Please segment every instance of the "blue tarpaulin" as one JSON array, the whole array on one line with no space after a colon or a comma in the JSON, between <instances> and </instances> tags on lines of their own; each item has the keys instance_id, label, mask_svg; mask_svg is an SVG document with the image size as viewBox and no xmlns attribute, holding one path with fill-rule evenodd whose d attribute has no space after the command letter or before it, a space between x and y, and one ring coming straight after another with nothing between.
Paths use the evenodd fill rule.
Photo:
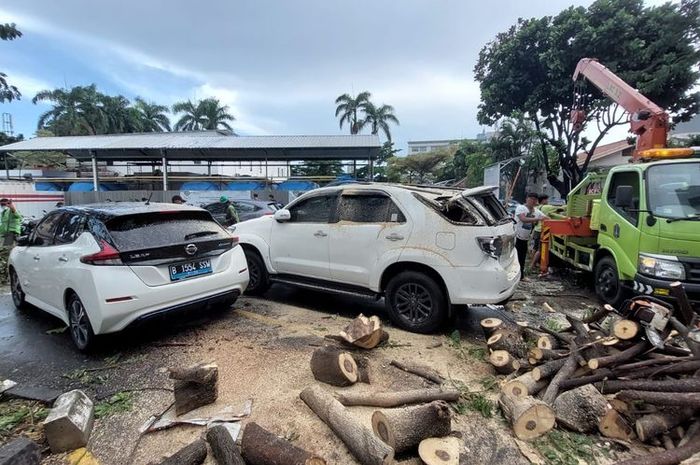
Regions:
<instances>
[{"instance_id":1,"label":"blue tarpaulin","mask_svg":"<svg viewBox=\"0 0 700 465\"><path fill-rule=\"evenodd\" d=\"M92 182L74 182L69 186L68 191L71 192L94 192L94 187ZM99 191L104 192L110 190L104 185L99 183Z\"/></svg>"},{"instance_id":2,"label":"blue tarpaulin","mask_svg":"<svg viewBox=\"0 0 700 465\"><path fill-rule=\"evenodd\" d=\"M230 182L225 185L224 190L235 191L241 191L262 190L266 189L266 184L262 181L233 181L235 182Z\"/></svg>"},{"instance_id":3,"label":"blue tarpaulin","mask_svg":"<svg viewBox=\"0 0 700 465\"><path fill-rule=\"evenodd\" d=\"M276 190L289 191L306 191L318 188L320 186L316 183L311 181L297 180L289 180L281 183L276 186Z\"/></svg>"},{"instance_id":4,"label":"blue tarpaulin","mask_svg":"<svg viewBox=\"0 0 700 465\"><path fill-rule=\"evenodd\" d=\"M38 191L63 191L63 187L59 184L50 182L36 182L35 185L35 190Z\"/></svg>"},{"instance_id":5,"label":"blue tarpaulin","mask_svg":"<svg viewBox=\"0 0 700 465\"><path fill-rule=\"evenodd\" d=\"M204 181L192 181L188 182L184 182L180 188L181 191L216 191L220 190L218 184L212 182Z\"/></svg>"}]
</instances>

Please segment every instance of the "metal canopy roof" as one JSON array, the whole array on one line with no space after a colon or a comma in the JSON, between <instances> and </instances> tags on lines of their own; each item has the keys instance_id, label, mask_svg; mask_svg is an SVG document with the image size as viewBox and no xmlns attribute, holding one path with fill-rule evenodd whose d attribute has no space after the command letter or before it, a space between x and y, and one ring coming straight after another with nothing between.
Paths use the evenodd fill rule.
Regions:
<instances>
[{"instance_id":1,"label":"metal canopy roof","mask_svg":"<svg viewBox=\"0 0 700 465\"><path fill-rule=\"evenodd\" d=\"M0 152L37 151L61 151L79 160L89 160L94 152L98 160L129 161L160 161L164 155L169 160L253 161L288 161L311 159L364 160L376 158L381 147L378 135L272 136L234 136L218 131L194 131L190 132L167 132L86 136L40 137L0 146Z\"/></svg>"}]
</instances>

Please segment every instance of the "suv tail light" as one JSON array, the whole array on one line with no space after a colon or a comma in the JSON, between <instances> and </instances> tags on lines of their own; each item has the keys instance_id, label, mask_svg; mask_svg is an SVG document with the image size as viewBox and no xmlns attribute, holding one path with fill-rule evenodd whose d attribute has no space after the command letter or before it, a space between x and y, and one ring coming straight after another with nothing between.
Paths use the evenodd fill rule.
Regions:
<instances>
[{"instance_id":1,"label":"suv tail light","mask_svg":"<svg viewBox=\"0 0 700 465\"><path fill-rule=\"evenodd\" d=\"M501 237L476 237L480 247L486 254L495 259L497 259L502 255L503 251L503 241Z\"/></svg>"},{"instance_id":2,"label":"suv tail light","mask_svg":"<svg viewBox=\"0 0 700 465\"><path fill-rule=\"evenodd\" d=\"M119 251L104 240L100 240L99 245L101 250L97 253L81 257L80 262L93 265L124 265L120 257Z\"/></svg>"}]
</instances>

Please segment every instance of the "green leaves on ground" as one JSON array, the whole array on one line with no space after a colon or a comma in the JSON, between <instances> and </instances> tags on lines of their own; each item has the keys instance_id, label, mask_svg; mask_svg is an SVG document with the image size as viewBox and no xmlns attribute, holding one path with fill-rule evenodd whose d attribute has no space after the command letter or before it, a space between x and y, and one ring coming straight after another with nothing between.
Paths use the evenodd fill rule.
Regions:
<instances>
[{"instance_id":1,"label":"green leaves on ground","mask_svg":"<svg viewBox=\"0 0 700 465\"><path fill-rule=\"evenodd\" d=\"M9 436L19 430L30 429L35 425L44 420L48 414L48 409L39 403L20 400L11 400L11 401L0 403L0 437Z\"/></svg>"},{"instance_id":2,"label":"green leaves on ground","mask_svg":"<svg viewBox=\"0 0 700 465\"><path fill-rule=\"evenodd\" d=\"M123 391L115 394L107 399L100 402L95 405L95 418L101 418L115 414L127 412L131 410L133 406L133 393Z\"/></svg>"},{"instance_id":3,"label":"green leaves on ground","mask_svg":"<svg viewBox=\"0 0 700 465\"><path fill-rule=\"evenodd\" d=\"M534 446L546 460L548 465L578 465L582 463L589 464L594 464L598 463L596 456L596 450L601 450L595 446L594 440L590 437L585 435L558 430L554 430L542 437L537 439L533 442Z\"/></svg>"}]
</instances>

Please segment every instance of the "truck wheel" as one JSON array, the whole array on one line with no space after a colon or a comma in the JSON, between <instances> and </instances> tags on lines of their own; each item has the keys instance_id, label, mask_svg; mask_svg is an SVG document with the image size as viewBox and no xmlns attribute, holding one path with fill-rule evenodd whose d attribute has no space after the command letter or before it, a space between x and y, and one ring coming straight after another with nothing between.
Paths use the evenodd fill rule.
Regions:
<instances>
[{"instance_id":1,"label":"truck wheel","mask_svg":"<svg viewBox=\"0 0 700 465\"><path fill-rule=\"evenodd\" d=\"M260 256L256 251L244 248L244 251L248 266L249 276L249 283L245 291L246 294L253 295L260 295L267 291L270 285L268 273L265 264Z\"/></svg>"},{"instance_id":2,"label":"truck wheel","mask_svg":"<svg viewBox=\"0 0 700 465\"><path fill-rule=\"evenodd\" d=\"M619 306L624 299L625 295L624 289L620 282L617 268L614 259L608 256L600 260L595 267L595 290L598 297L605 302L615 307Z\"/></svg>"},{"instance_id":3,"label":"truck wheel","mask_svg":"<svg viewBox=\"0 0 700 465\"><path fill-rule=\"evenodd\" d=\"M386 289L386 304L389 315L394 324L411 332L428 333L435 331L443 322L447 311L447 299L441 287L431 278L423 273L412 271L405 271L391 279Z\"/></svg>"}]
</instances>

